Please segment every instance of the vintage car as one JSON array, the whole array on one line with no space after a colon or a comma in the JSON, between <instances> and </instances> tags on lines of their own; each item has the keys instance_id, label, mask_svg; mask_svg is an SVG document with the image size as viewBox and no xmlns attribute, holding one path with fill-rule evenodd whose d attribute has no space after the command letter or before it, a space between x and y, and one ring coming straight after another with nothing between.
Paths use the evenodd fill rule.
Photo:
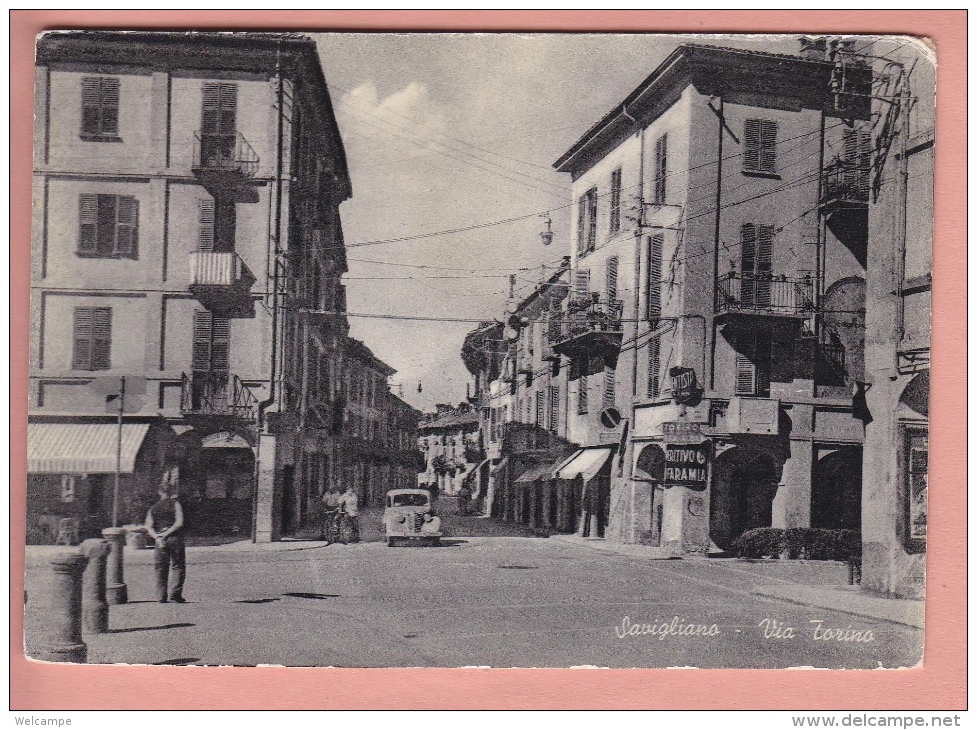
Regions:
<instances>
[{"instance_id":1,"label":"vintage car","mask_svg":"<svg viewBox=\"0 0 977 730\"><path fill-rule=\"evenodd\" d=\"M443 534L441 527L441 519L433 512L430 492L422 489L395 489L387 492L383 517L383 528L388 546L392 547L400 541L416 541L423 544L438 545Z\"/></svg>"}]
</instances>

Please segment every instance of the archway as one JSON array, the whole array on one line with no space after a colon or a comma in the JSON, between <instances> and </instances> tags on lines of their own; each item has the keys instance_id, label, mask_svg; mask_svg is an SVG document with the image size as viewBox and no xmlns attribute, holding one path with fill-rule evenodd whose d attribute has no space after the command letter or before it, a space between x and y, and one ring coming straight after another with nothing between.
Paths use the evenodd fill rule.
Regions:
<instances>
[{"instance_id":1,"label":"archway","mask_svg":"<svg viewBox=\"0 0 977 730\"><path fill-rule=\"evenodd\" d=\"M665 453L661 446L655 443L645 445L639 454L636 463L635 476L649 482L650 490L649 500L650 514L650 530L647 536L648 543L653 546L660 546L662 527L664 519L664 495L663 482L665 463Z\"/></svg>"},{"instance_id":2,"label":"archway","mask_svg":"<svg viewBox=\"0 0 977 730\"><path fill-rule=\"evenodd\" d=\"M745 447L735 447L717 457L713 465L713 476L710 503L710 539L723 550L729 550L740 535L748 530L771 526L773 500L776 495L780 469L772 456L764 450Z\"/></svg>"},{"instance_id":3,"label":"archway","mask_svg":"<svg viewBox=\"0 0 977 730\"><path fill-rule=\"evenodd\" d=\"M811 503L811 526L815 528L860 530L861 521L862 465L861 449L857 447L846 447L827 453L819 458L815 465L812 482Z\"/></svg>"},{"instance_id":4,"label":"archway","mask_svg":"<svg viewBox=\"0 0 977 730\"><path fill-rule=\"evenodd\" d=\"M187 446L181 458L181 489L189 531L194 534L211 536L224 535L249 536L251 529L255 480L255 452L250 440L254 433L231 428L218 431L190 431L181 437Z\"/></svg>"}]
</instances>

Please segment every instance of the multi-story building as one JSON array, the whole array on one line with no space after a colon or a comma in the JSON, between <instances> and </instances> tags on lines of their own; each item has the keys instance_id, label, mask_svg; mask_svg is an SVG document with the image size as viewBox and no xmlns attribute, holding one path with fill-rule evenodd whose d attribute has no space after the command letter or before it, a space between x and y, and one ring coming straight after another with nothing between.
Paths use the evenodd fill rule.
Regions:
<instances>
[{"instance_id":1,"label":"multi-story building","mask_svg":"<svg viewBox=\"0 0 977 730\"><path fill-rule=\"evenodd\" d=\"M853 415L852 387L862 380L866 250L870 69L838 47L810 43L802 57L682 44L629 96L594 125L554 165L571 176L574 201L571 292L564 314L565 329L552 348L569 361L567 438L583 448L558 474L583 481L579 520L583 534L629 542L641 540L683 554L730 548L741 533L760 526L859 528L863 422Z\"/></svg>"},{"instance_id":2,"label":"multi-story building","mask_svg":"<svg viewBox=\"0 0 977 730\"><path fill-rule=\"evenodd\" d=\"M386 490L393 488L410 488L415 486L420 457L417 451L417 424L421 413L390 392L387 381L396 371L381 360L361 341L349 337L345 344L344 362L343 399L345 413L339 467L343 488L351 484L357 490L362 506L382 505Z\"/></svg>"},{"instance_id":3,"label":"multi-story building","mask_svg":"<svg viewBox=\"0 0 977 730\"><path fill-rule=\"evenodd\" d=\"M875 111L873 197L869 219L868 282L867 286L864 396L866 413L864 472L867 476L862 497L862 584L866 589L894 596L921 597L924 592L927 525L930 340L934 204L934 133L931 103L934 97L934 64L913 44L891 52L881 43L873 50L877 90L873 105Z\"/></svg>"},{"instance_id":4,"label":"multi-story building","mask_svg":"<svg viewBox=\"0 0 977 730\"><path fill-rule=\"evenodd\" d=\"M433 488L438 496L457 497L463 485L468 482L476 499L480 494L479 483L476 478L478 469L485 460L480 440L478 411L466 402L456 407L446 404L437 404L436 412L428 414L418 425L418 445L424 455L425 470L417 475L417 486L421 488Z\"/></svg>"},{"instance_id":5,"label":"multi-story building","mask_svg":"<svg viewBox=\"0 0 977 730\"><path fill-rule=\"evenodd\" d=\"M237 531L270 541L301 526L308 510L308 478L332 457L341 425L335 414L347 325L343 316L316 312L344 311L341 278L346 266L338 207L352 193L343 148L314 41L297 35L74 32L46 34L37 46L30 375L31 507L84 520L95 529L109 525L114 473L122 472L119 522L142 520L163 470L176 466L190 517L198 528ZM124 412L118 417L122 376L126 383Z\"/></svg>"}]
</instances>

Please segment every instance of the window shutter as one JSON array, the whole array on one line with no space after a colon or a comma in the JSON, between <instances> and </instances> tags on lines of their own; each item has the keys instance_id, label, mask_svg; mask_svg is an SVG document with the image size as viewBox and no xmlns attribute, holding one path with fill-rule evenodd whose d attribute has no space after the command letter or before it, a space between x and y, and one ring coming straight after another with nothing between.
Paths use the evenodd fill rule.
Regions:
<instances>
[{"instance_id":1,"label":"window shutter","mask_svg":"<svg viewBox=\"0 0 977 730\"><path fill-rule=\"evenodd\" d=\"M101 78L82 78L82 125L81 130L83 134L96 135L100 134L101 120L100 106L101 102Z\"/></svg>"},{"instance_id":2,"label":"window shutter","mask_svg":"<svg viewBox=\"0 0 977 730\"><path fill-rule=\"evenodd\" d=\"M760 169L760 154L761 120L755 119L746 119L744 127L744 169L752 171L756 171Z\"/></svg>"},{"instance_id":3,"label":"window shutter","mask_svg":"<svg viewBox=\"0 0 977 730\"><path fill-rule=\"evenodd\" d=\"M74 312L73 334L74 348L72 363L72 369L90 369L92 360L92 329L93 311L91 307L75 307Z\"/></svg>"},{"instance_id":4,"label":"window shutter","mask_svg":"<svg viewBox=\"0 0 977 730\"><path fill-rule=\"evenodd\" d=\"M616 374L614 369L606 366L604 370L603 387L603 407L615 406L616 398Z\"/></svg>"},{"instance_id":5,"label":"window shutter","mask_svg":"<svg viewBox=\"0 0 977 730\"><path fill-rule=\"evenodd\" d=\"M194 371L210 371L211 355L212 325L212 314L207 311L196 311L194 315L194 333L192 359L192 367Z\"/></svg>"},{"instance_id":6,"label":"window shutter","mask_svg":"<svg viewBox=\"0 0 977 730\"><path fill-rule=\"evenodd\" d=\"M97 253L98 196L94 194L79 194L79 217L80 223L79 246L79 252L86 253Z\"/></svg>"},{"instance_id":7,"label":"window shutter","mask_svg":"<svg viewBox=\"0 0 977 730\"><path fill-rule=\"evenodd\" d=\"M660 205L666 203L667 181L667 135L663 135L656 141L655 159L654 202Z\"/></svg>"},{"instance_id":8,"label":"window shutter","mask_svg":"<svg viewBox=\"0 0 977 730\"><path fill-rule=\"evenodd\" d=\"M236 114L237 88L236 84L229 84L225 83L219 85L220 101L220 132L223 134L233 134L236 130Z\"/></svg>"},{"instance_id":9,"label":"window shutter","mask_svg":"<svg viewBox=\"0 0 977 730\"><path fill-rule=\"evenodd\" d=\"M747 355L741 353L737 353L736 358L736 394L753 395L756 393L756 369L754 364Z\"/></svg>"},{"instance_id":10,"label":"window shutter","mask_svg":"<svg viewBox=\"0 0 977 730\"><path fill-rule=\"evenodd\" d=\"M591 251L595 250L596 244L597 206L597 191L595 187L588 191L586 196L588 205L587 214L588 219L587 224L587 251Z\"/></svg>"},{"instance_id":11,"label":"window shutter","mask_svg":"<svg viewBox=\"0 0 977 730\"><path fill-rule=\"evenodd\" d=\"M586 375L578 378L578 387L577 410L578 414L584 414L588 413L589 406L588 399L588 378Z\"/></svg>"},{"instance_id":12,"label":"window shutter","mask_svg":"<svg viewBox=\"0 0 977 730\"><path fill-rule=\"evenodd\" d=\"M776 154L777 122L772 120L762 120L760 127L760 143L759 170L763 172L772 173L776 172Z\"/></svg>"},{"instance_id":13,"label":"window shutter","mask_svg":"<svg viewBox=\"0 0 977 730\"><path fill-rule=\"evenodd\" d=\"M574 274L574 291L573 295L575 300L580 301L586 300L589 296L590 284L590 271L578 269Z\"/></svg>"},{"instance_id":14,"label":"window shutter","mask_svg":"<svg viewBox=\"0 0 977 730\"><path fill-rule=\"evenodd\" d=\"M622 173L621 168L617 168L612 173L611 182L610 222L609 227L612 234L620 231L621 215Z\"/></svg>"},{"instance_id":15,"label":"window shutter","mask_svg":"<svg viewBox=\"0 0 977 730\"><path fill-rule=\"evenodd\" d=\"M212 316L211 370L218 371L225 371L229 369L229 353L230 321L227 317Z\"/></svg>"},{"instance_id":16,"label":"window shutter","mask_svg":"<svg viewBox=\"0 0 977 730\"><path fill-rule=\"evenodd\" d=\"M213 199L199 201L199 216L198 251L213 251L214 247L215 225L215 204Z\"/></svg>"},{"instance_id":17,"label":"window shutter","mask_svg":"<svg viewBox=\"0 0 977 730\"><path fill-rule=\"evenodd\" d=\"M660 395L660 353L661 343L659 337L655 337L648 341L648 358L647 387L648 397L657 399Z\"/></svg>"},{"instance_id":18,"label":"window shutter","mask_svg":"<svg viewBox=\"0 0 977 730\"><path fill-rule=\"evenodd\" d=\"M545 415L546 411L545 406L545 396L544 391L540 390L535 393L536 405L536 426L545 427Z\"/></svg>"},{"instance_id":19,"label":"window shutter","mask_svg":"<svg viewBox=\"0 0 977 730\"><path fill-rule=\"evenodd\" d=\"M562 331L562 311L560 302L556 297L552 297L549 302L548 333L548 338L551 344L560 339Z\"/></svg>"},{"instance_id":20,"label":"window shutter","mask_svg":"<svg viewBox=\"0 0 977 730\"><path fill-rule=\"evenodd\" d=\"M559 408L560 390L559 386L552 386L549 388L550 402L550 419L549 424L550 430L557 431L559 423Z\"/></svg>"},{"instance_id":21,"label":"window shutter","mask_svg":"<svg viewBox=\"0 0 977 730\"><path fill-rule=\"evenodd\" d=\"M616 255L609 258L607 262L606 279L606 291L609 304L617 300L618 290L618 277L619 259Z\"/></svg>"},{"instance_id":22,"label":"window shutter","mask_svg":"<svg viewBox=\"0 0 977 730\"><path fill-rule=\"evenodd\" d=\"M220 97L220 84L214 83L205 83L203 89L202 134L214 135L219 133Z\"/></svg>"},{"instance_id":23,"label":"window shutter","mask_svg":"<svg viewBox=\"0 0 977 730\"><path fill-rule=\"evenodd\" d=\"M582 254L586 252L587 231L587 215L588 205L587 196L585 195L580 197L578 204L578 216L577 227L578 237L577 248L578 254Z\"/></svg>"},{"instance_id":24,"label":"window shutter","mask_svg":"<svg viewBox=\"0 0 977 730\"><path fill-rule=\"evenodd\" d=\"M101 307L93 309L93 325L92 370L110 369L111 365L110 359L111 351L111 308Z\"/></svg>"},{"instance_id":25,"label":"window shutter","mask_svg":"<svg viewBox=\"0 0 977 730\"><path fill-rule=\"evenodd\" d=\"M117 223L117 232L114 252L121 255L132 255L136 249L137 235L138 201L133 196L119 196L116 203Z\"/></svg>"},{"instance_id":26,"label":"window shutter","mask_svg":"<svg viewBox=\"0 0 977 730\"><path fill-rule=\"evenodd\" d=\"M648 246L648 287L647 314L648 320L657 326L657 320L661 315L661 294L662 278L663 248L664 238L663 234L656 234L649 239Z\"/></svg>"},{"instance_id":27,"label":"window shutter","mask_svg":"<svg viewBox=\"0 0 977 730\"><path fill-rule=\"evenodd\" d=\"M101 123L99 133L105 135L114 135L118 133L119 95L119 78L101 78Z\"/></svg>"}]
</instances>

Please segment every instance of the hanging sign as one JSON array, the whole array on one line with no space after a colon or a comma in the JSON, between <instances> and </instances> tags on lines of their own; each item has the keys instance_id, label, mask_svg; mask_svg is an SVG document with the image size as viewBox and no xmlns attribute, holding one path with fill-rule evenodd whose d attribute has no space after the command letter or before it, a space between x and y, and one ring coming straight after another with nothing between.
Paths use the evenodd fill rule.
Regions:
<instances>
[{"instance_id":1,"label":"hanging sign","mask_svg":"<svg viewBox=\"0 0 977 730\"><path fill-rule=\"evenodd\" d=\"M706 441L698 444L666 444L665 450L664 487L684 486L697 491L706 490L708 479L709 450L710 442Z\"/></svg>"},{"instance_id":2,"label":"hanging sign","mask_svg":"<svg viewBox=\"0 0 977 730\"><path fill-rule=\"evenodd\" d=\"M696 405L701 401L703 390L698 383L695 370L691 368L679 367L673 367L668 371L671 378L671 390L674 401L681 405Z\"/></svg>"}]
</instances>

